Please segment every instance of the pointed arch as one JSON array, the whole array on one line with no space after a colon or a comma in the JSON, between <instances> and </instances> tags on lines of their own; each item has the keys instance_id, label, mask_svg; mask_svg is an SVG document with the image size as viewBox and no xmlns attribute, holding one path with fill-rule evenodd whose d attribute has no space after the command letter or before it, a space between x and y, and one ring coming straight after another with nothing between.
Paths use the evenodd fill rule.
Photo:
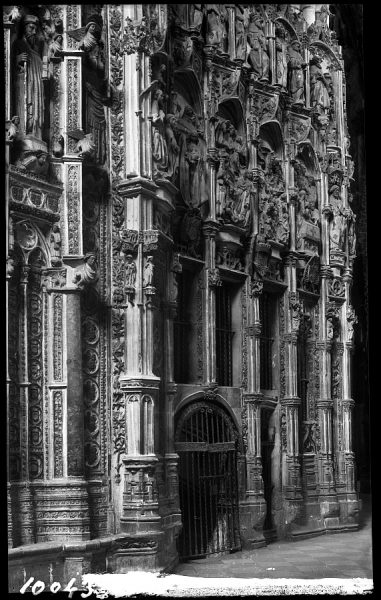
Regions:
<instances>
[{"instance_id":1,"label":"pointed arch","mask_svg":"<svg viewBox=\"0 0 381 600\"><path fill-rule=\"evenodd\" d=\"M284 154L284 144L282 130L279 121L275 120L270 120L261 124L259 131L259 135L263 140L269 144L278 158L282 159Z\"/></svg>"}]
</instances>

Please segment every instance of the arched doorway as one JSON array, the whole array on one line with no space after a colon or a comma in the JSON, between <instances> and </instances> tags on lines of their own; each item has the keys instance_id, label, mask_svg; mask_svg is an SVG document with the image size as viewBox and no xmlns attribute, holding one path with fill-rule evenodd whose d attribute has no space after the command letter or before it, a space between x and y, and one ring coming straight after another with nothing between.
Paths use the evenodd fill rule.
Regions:
<instances>
[{"instance_id":1,"label":"arched doorway","mask_svg":"<svg viewBox=\"0 0 381 600\"><path fill-rule=\"evenodd\" d=\"M179 539L179 555L182 560L204 557L211 554L239 550L240 546L238 504L237 460L238 433L230 416L220 407L211 402L199 400L182 410L177 420L175 443L176 451L179 455L179 480L180 504L182 515L183 529Z\"/></svg>"}]
</instances>

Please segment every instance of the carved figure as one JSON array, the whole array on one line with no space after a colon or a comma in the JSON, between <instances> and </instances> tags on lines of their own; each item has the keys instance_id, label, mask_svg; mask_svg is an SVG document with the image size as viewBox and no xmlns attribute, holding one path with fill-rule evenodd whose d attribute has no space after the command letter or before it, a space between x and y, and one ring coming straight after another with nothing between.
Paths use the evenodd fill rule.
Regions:
<instances>
[{"instance_id":1,"label":"carved figure","mask_svg":"<svg viewBox=\"0 0 381 600\"><path fill-rule=\"evenodd\" d=\"M126 268L125 277L125 287L128 288L134 288L136 280L136 274L137 270L136 265L131 254L127 254L126 257L126 261L125 270Z\"/></svg>"},{"instance_id":2,"label":"carved figure","mask_svg":"<svg viewBox=\"0 0 381 600\"><path fill-rule=\"evenodd\" d=\"M289 47L288 52L288 88L293 100L297 104L302 104L304 101L304 69L306 65L300 52L301 48L301 44L298 40L294 39Z\"/></svg>"},{"instance_id":3,"label":"carved figure","mask_svg":"<svg viewBox=\"0 0 381 600\"><path fill-rule=\"evenodd\" d=\"M153 282L154 266L152 260L153 262L153 256L147 256L146 262L144 268L143 285L144 287L149 286L151 286Z\"/></svg>"},{"instance_id":4,"label":"carved figure","mask_svg":"<svg viewBox=\"0 0 381 600\"><path fill-rule=\"evenodd\" d=\"M17 116L13 116L11 120L6 122L6 139L10 142L14 141L17 137L19 132L20 118Z\"/></svg>"},{"instance_id":5,"label":"carved figure","mask_svg":"<svg viewBox=\"0 0 381 600\"><path fill-rule=\"evenodd\" d=\"M356 229L355 231L356 216L351 209L349 209L349 213L348 234L348 251L350 256L355 256L356 254Z\"/></svg>"},{"instance_id":6,"label":"carved figure","mask_svg":"<svg viewBox=\"0 0 381 600\"><path fill-rule=\"evenodd\" d=\"M326 112L330 106L330 99L328 91L328 85L323 74L319 57L315 56L310 60L310 103L312 107L316 107L321 112Z\"/></svg>"},{"instance_id":7,"label":"carved figure","mask_svg":"<svg viewBox=\"0 0 381 600\"><path fill-rule=\"evenodd\" d=\"M236 38L235 57L236 59L244 61L246 60L247 51L246 26L246 9L241 5L235 5L235 34Z\"/></svg>"},{"instance_id":8,"label":"carved figure","mask_svg":"<svg viewBox=\"0 0 381 600\"><path fill-rule=\"evenodd\" d=\"M63 23L61 19L52 20L52 19L50 10L46 7L43 16L41 17L42 29L43 33L48 49L48 53L49 58L58 54L62 50L63 38Z\"/></svg>"},{"instance_id":9,"label":"carved figure","mask_svg":"<svg viewBox=\"0 0 381 600\"><path fill-rule=\"evenodd\" d=\"M358 321L358 319L352 306L348 306L347 311L347 338L349 342L352 342L354 333L354 326Z\"/></svg>"},{"instance_id":10,"label":"carved figure","mask_svg":"<svg viewBox=\"0 0 381 600\"><path fill-rule=\"evenodd\" d=\"M47 152L40 150L35 151L31 150L29 151L27 150L23 152L21 157L17 160L16 165L20 168L25 169L38 175L46 176L48 172L49 168L49 158Z\"/></svg>"},{"instance_id":11,"label":"carved figure","mask_svg":"<svg viewBox=\"0 0 381 600\"><path fill-rule=\"evenodd\" d=\"M276 227L276 241L285 245L287 245L289 240L289 222L288 209L286 199L286 194L282 194L277 200L277 214L278 220Z\"/></svg>"},{"instance_id":12,"label":"carved figure","mask_svg":"<svg viewBox=\"0 0 381 600\"><path fill-rule=\"evenodd\" d=\"M52 265L57 265L61 264L61 247L62 243L61 238L60 229L58 225L54 223L50 237L51 249L51 261Z\"/></svg>"},{"instance_id":13,"label":"carved figure","mask_svg":"<svg viewBox=\"0 0 381 600\"><path fill-rule=\"evenodd\" d=\"M269 77L269 64L270 64L266 38L264 32L264 23L262 17L257 13L252 13L250 16L250 21L248 29L248 40L250 49L248 61L254 72L260 80L268 81Z\"/></svg>"},{"instance_id":14,"label":"carved figure","mask_svg":"<svg viewBox=\"0 0 381 600\"><path fill-rule=\"evenodd\" d=\"M14 112L21 118L21 129L27 133L41 140L42 131L44 122L44 109L45 105L43 83L43 65L44 41L38 34L39 20L37 16L31 15L26 15L23 22L23 33L21 38L15 40L12 48L14 60Z\"/></svg>"},{"instance_id":15,"label":"carved figure","mask_svg":"<svg viewBox=\"0 0 381 600\"><path fill-rule=\"evenodd\" d=\"M180 189L186 203L190 206L199 206L206 198L206 185L205 162L205 158L199 138L197 134L191 134L186 137L186 143L180 158Z\"/></svg>"},{"instance_id":16,"label":"carved figure","mask_svg":"<svg viewBox=\"0 0 381 600\"><path fill-rule=\"evenodd\" d=\"M223 16L220 9L221 5L213 4L206 4L207 18L207 43L213 46L216 46L221 49L223 40L224 30Z\"/></svg>"},{"instance_id":17,"label":"carved figure","mask_svg":"<svg viewBox=\"0 0 381 600\"><path fill-rule=\"evenodd\" d=\"M303 449L303 452L310 453L316 453L316 441L315 436L316 424L313 422L308 422L304 421L303 424L303 428L304 432L302 445Z\"/></svg>"},{"instance_id":18,"label":"carved figure","mask_svg":"<svg viewBox=\"0 0 381 600\"><path fill-rule=\"evenodd\" d=\"M91 158L95 157L96 146L94 142L93 136L92 132L84 135L78 141L75 147L75 151L78 152L80 157L87 158L91 159Z\"/></svg>"},{"instance_id":19,"label":"carved figure","mask_svg":"<svg viewBox=\"0 0 381 600\"><path fill-rule=\"evenodd\" d=\"M343 246L345 241L345 236L346 220L340 196L340 188L337 184L330 187L329 196L329 200L333 215L330 225L330 236L331 250L343 250Z\"/></svg>"},{"instance_id":20,"label":"carved figure","mask_svg":"<svg viewBox=\"0 0 381 600\"><path fill-rule=\"evenodd\" d=\"M275 31L276 37L275 41L276 59L276 81L277 85L280 85L282 89L287 89L287 54L286 47L285 32L283 27L277 27Z\"/></svg>"},{"instance_id":21,"label":"carved figure","mask_svg":"<svg viewBox=\"0 0 381 600\"><path fill-rule=\"evenodd\" d=\"M78 267L75 271L73 279L73 283L77 285L78 288L83 289L87 285L96 282L98 278L97 271L97 263L95 254L91 253L87 253L84 258L84 263Z\"/></svg>"},{"instance_id":22,"label":"carved figure","mask_svg":"<svg viewBox=\"0 0 381 600\"><path fill-rule=\"evenodd\" d=\"M178 145L175 133L177 120L175 116L171 114L167 114L165 118L165 136L168 154L168 165L167 172L167 176L174 179L177 175L179 166L179 157L180 149Z\"/></svg>"},{"instance_id":23,"label":"carved figure","mask_svg":"<svg viewBox=\"0 0 381 600\"><path fill-rule=\"evenodd\" d=\"M110 91L108 83L105 77L105 60L104 47L101 37L102 33L103 21L100 15L96 14L89 17L85 28L85 35L79 47L85 54L83 61L83 72L86 91L86 126L87 132L92 134L93 142L95 146L94 155L94 161L103 166L106 160L106 122L105 118L104 107L110 100Z\"/></svg>"},{"instance_id":24,"label":"carved figure","mask_svg":"<svg viewBox=\"0 0 381 600\"><path fill-rule=\"evenodd\" d=\"M167 170L168 164L168 154L165 136L165 126L164 121L165 119L164 104L163 100L164 96L162 89L158 88L153 92L152 109L152 114L153 136L152 149L154 165L154 176L157 176Z\"/></svg>"},{"instance_id":25,"label":"carved figure","mask_svg":"<svg viewBox=\"0 0 381 600\"><path fill-rule=\"evenodd\" d=\"M190 255L197 257L197 254L200 242L201 236L201 230L202 220L200 214L199 208L193 208L186 213L183 218L181 226L181 240L187 244L187 249Z\"/></svg>"}]
</instances>

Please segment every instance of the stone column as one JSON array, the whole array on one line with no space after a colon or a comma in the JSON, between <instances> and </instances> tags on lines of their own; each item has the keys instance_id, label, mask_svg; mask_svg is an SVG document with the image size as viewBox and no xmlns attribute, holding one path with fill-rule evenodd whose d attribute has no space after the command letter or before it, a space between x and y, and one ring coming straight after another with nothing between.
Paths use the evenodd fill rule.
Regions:
<instances>
[{"instance_id":1,"label":"stone column","mask_svg":"<svg viewBox=\"0 0 381 600\"><path fill-rule=\"evenodd\" d=\"M207 325L205 332L205 355L204 380L207 386L217 386L216 356L216 338L215 334L216 320L215 287L222 284L219 274L219 269L215 267L215 256L216 242L215 237L220 228L219 223L208 218L203 225L203 232L205 243L205 273L204 271L205 282L203 304L203 309L204 315L203 320Z\"/></svg>"},{"instance_id":2,"label":"stone column","mask_svg":"<svg viewBox=\"0 0 381 600\"><path fill-rule=\"evenodd\" d=\"M248 308L247 345L248 367L247 389L243 396L243 428L246 432L246 494L245 500L240 501L240 514L241 534L244 546L250 548L263 546L266 542L263 536L263 525L266 514L266 503L264 497L264 489L262 475L261 442L261 404L262 396L260 388L260 339L261 327L259 315L259 297L262 292L263 284L259 281L253 280L247 282Z\"/></svg>"},{"instance_id":3,"label":"stone column","mask_svg":"<svg viewBox=\"0 0 381 600\"><path fill-rule=\"evenodd\" d=\"M5 210L6 222L5 229L6 233L5 240L5 251L7 259L6 286L6 374L7 396L7 480L7 502L8 544L9 549L13 546L13 530L11 506L11 488L9 480L10 476L10 467L9 462L10 458L9 447L9 439L10 383L9 368L8 345L8 323L9 315L8 306L9 282L13 268L13 262L9 255L11 250L9 240L9 153L11 141L6 136L5 147ZM14 25L10 22L4 22L4 52L5 74L4 88L5 90L5 117L6 121L10 120L11 116L10 103L11 105L10 68L10 35Z\"/></svg>"},{"instance_id":4,"label":"stone column","mask_svg":"<svg viewBox=\"0 0 381 600\"><path fill-rule=\"evenodd\" d=\"M131 231L136 231L138 242L133 257L136 268L136 277L134 285L127 293L127 302L124 308L126 346L124 360L124 370L119 378L120 390L122 394L125 418L126 453L121 457L124 468L122 498L120 521L120 530L132 537L137 538L148 553L146 558L151 566L156 566L158 543L162 530L159 512L159 473L162 469L162 458L159 453L159 414L161 408L160 378L153 373L154 361L154 322L158 308L157 291L155 278L156 260L155 252L158 248L159 231L151 229L153 220L153 202L156 197L157 185L140 177L130 179L121 181L116 188L126 207L126 223ZM135 567L136 559L132 550L119 548L115 556L119 569L123 572ZM147 274L147 260L153 265L150 279Z\"/></svg>"},{"instance_id":5,"label":"stone column","mask_svg":"<svg viewBox=\"0 0 381 600\"><path fill-rule=\"evenodd\" d=\"M273 85L277 83L276 76L276 60L275 37L275 23L271 21L267 21L266 26L267 30L266 35L268 41L269 49L270 66L271 76L271 84Z\"/></svg>"},{"instance_id":6,"label":"stone column","mask_svg":"<svg viewBox=\"0 0 381 600\"><path fill-rule=\"evenodd\" d=\"M182 266L180 262L178 254L173 254L170 260L171 264L167 284L167 295L168 303L165 315L165 331L166 335L165 350L165 380L166 384L165 405L165 413L166 417L165 426L166 437L165 448L165 458L167 486L167 491L169 506L175 510L179 515L179 522L181 522L179 492L178 472L177 471L179 457L174 448L174 402L177 391L177 386L174 380L174 338L173 323L176 316L177 308L177 295L178 291L177 282L177 273L182 273Z\"/></svg>"},{"instance_id":7,"label":"stone column","mask_svg":"<svg viewBox=\"0 0 381 600\"><path fill-rule=\"evenodd\" d=\"M285 513L285 518L288 529L292 530L294 525L300 522L302 506L301 483L301 478L299 458L300 454L299 443L299 410L301 401L297 394L297 340L302 307L296 291L296 256L291 250L285 261L285 280L288 286L285 295L285 395L281 400L281 405L286 433L286 452L283 456Z\"/></svg>"},{"instance_id":8,"label":"stone column","mask_svg":"<svg viewBox=\"0 0 381 600\"><path fill-rule=\"evenodd\" d=\"M228 45L228 53L231 61L236 58L236 48L235 25L235 5L226 4L225 7L227 11L228 15L228 28L229 32Z\"/></svg>"},{"instance_id":9,"label":"stone column","mask_svg":"<svg viewBox=\"0 0 381 600\"><path fill-rule=\"evenodd\" d=\"M33 496L30 484L29 459L30 431L29 433L29 390L31 382L29 381L28 358L28 281L30 269L27 265L23 264L20 268L19 293L20 297L20 327L19 350L19 375L20 405L19 413L20 417L20 480L12 484L13 492L16 502L17 509L14 514L18 515L18 524L14 523L14 527L18 529L19 538L21 545L35 543L35 519L33 503Z\"/></svg>"}]
</instances>

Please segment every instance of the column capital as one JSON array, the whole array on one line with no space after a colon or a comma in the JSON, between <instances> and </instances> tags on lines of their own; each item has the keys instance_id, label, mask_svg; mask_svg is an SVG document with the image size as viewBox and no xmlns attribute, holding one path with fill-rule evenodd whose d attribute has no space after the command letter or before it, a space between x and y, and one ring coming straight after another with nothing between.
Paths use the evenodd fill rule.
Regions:
<instances>
[{"instance_id":1,"label":"column capital","mask_svg":"<svg viewBox=\"0 0 381 600\"><path fill-rule=\"evenodd\" d=\"M345 398L341 400L342 407L345 409L353 409L355 405L355 401L351 398Z\"/></svg>"},{"instance_id":2,"label":"column capital","mask_svg":"<svg viewBox=\"0 0 381 600\"><path fill-rule=\"evenodd\" d=\"M334 404L334 403L333 399L329 398L320 398L318 399L317 400L316 405L318 409L332 409Z\"/></svg>"},{"instance_id":3,"label":"column capital","mask_svg":"<svg viewBox=\"0 0 381 600\"><path fill-rule=\"evenodd\" d=\"M160 382L160 378L153 375L143 375L139 373L135 375L121 375L119 378L119 382L121 391L128 393L137 393L154 392L158 390Z\"/></svg>"},{"instance_id":4,"label":"column capital","mask_svg":"<svg viewBox=\"0 0 381 600\"><path fill-rule=\"evenodd\" d=\"M263 394L260 392L253 393L249 392L244 392L243 395L243 399L246 404L250 404L257 405L261 403L263 399Z\"/></svg>"},{"instance_id":5,"label":"column capital","mask_svg":"<svg viewBox=\"0 0 381 600\"><path fill-rule=\"evenodd\" d=\"M299 407L301 404L301 400L299 397L295 396L286 396L282 398L281 398L280 402L282 407L288 407L286 406L293 407Z\"/></svg>"},{"instance_id":6,"label":"column capital","mask_svg":"<svg viewBox=\"0 0 381 600\"><path fill-rule=\"evenodd\" d=\"M203 224L202 229L203 233L206 238L214 238L220 230L221 229L221 225L219 222L212 219L206 219Z\"/></svg>"},{"instance_id":7,"label":"column capital","mask_svg":"<svg viewBox=\"0 0 381 600\"><path fill-rule=\"evenodd\" d=\"M320 268L320 277L323 278L331 278L333 277L333 273L332 268L328 265L321 265Z\"/></svg>"},{"instance_id":8,"label":"column capital","mask_svg":"<svg viewBox=\"0 0 381 600\"><path fill-rule=\"evenodd\" d=\"M146 178L141 177L137 176L139 177L134 177L120 181L116 186L116 190L119 195L126 198L132 197L136 197L139 193L156 199L157 195L158 187L154 182Z\"/></svg>"},{"instance_id":9,"label":"column capital","mask_svg":"<svg viewBox=\"0 0 381 600\"><path fill-rule=\"evenodd\" d=\"M209 287L213 288L214 287L220 286L222 285L222 281L220 277L220 272L218 268L214 268L210 269L211 268L207 269L207 274Z\"/></svg>"}]
</instances>

